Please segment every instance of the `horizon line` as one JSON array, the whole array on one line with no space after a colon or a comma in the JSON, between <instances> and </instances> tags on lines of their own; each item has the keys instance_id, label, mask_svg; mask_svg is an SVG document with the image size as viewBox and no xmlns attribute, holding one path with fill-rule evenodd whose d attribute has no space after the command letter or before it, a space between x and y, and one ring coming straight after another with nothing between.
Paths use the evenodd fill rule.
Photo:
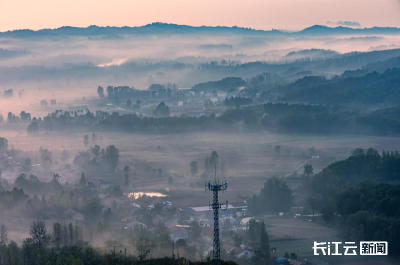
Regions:
<instances>
[{"instance_id":1,"label":"horizon line","mask_svg":"<svg viewBox=\"0 0 400 265\"><path fill-rule=\"evenodd\" d=\"M50 31L57 30L65 28L77 29L100 28L113 28L117 29L130 28L128 29L143 28L149 26L162 25L177 26L181 27L198 28L207 28L216 29L220 28L233 29L237 29L253 31L260 32L268 32L279 31L283 33L294 33L301 32L305 30L310 29L314 27L319 27L327 29L343 29L354 30L379 29L400 29L399 27L392 27L388 26L384 27L376 26L359 28L361 27L353 27L338 25L340 26L332 27L328 26L319 24L315 24L305 28L298 30L292 30L273 28L269 30L263 29L257 29L249 27L244 27L235 25L233 26L225 26L221 25L215 26L208 26L206 25L196 26L185 24L181 24L162 22L153 22L147 24L135 26L99 26L94 24L87 26L70 26L68 25L52 28L31 29L27 28L15 29L3 31L0 31L0 33L23 31L39 32L42 31Z\"/></svg>"}]
</instances>

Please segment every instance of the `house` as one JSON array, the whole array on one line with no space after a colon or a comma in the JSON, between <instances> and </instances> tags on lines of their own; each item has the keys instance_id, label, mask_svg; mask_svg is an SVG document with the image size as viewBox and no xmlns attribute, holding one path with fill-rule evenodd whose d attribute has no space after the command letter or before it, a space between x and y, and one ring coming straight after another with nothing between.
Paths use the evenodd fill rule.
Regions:
<instances>
[{"instance_id":1,"label":"house","mask_svg":"<svg viewBox=\"0 0 400 265\"><path fill-rule=\"evenodd\" d=\"M98 196L99 199L104 199L107 195L103 193L99 193Z\"/></svg>"},{"instance_id":2,"label":"house","mask_svg":"<svg viewBox=\"0 0 400 265\"><path fill-rule=\"evenodd\" d=\"M183 106L183 101L178 101L177 105L178 107Z\"/></svg>"},{"instance_id":3,"label":"house","mask_svg":"<svg viewBox=\"0 0 400 265\"><path fill-rule=\"evenodd\" d=\"M235 252L234 253L236 258L246 257L249 258L253 257L254 253L248 250L241 247L237 247L231 251Z\"/></svg>"},{"instance_id":4,"label":"house","mask_svg":"<svg viewBox=\"0 0 400 265\"><path fill-rule=\"evenodd\" d=\"M125 228L132 228L136 226L140 226L146 229L147 229L147 225L144 224L137 221L133 221L125 225Z\"/></svg>"},{"instance_id":5,"label":"house","mask_svg":"<svg viewBox=\"0 0 400 265\"><path fill-rule=\"evenodd\" d=\"M235 232L244 231L245 231L249 228L246 226L232 226L231 230Z\"/></svg>"},{"instance_id":6,"label":"house","mask_svg":"<svg viewBox=\"0 0 400 265\"><path fill-rule=\"evenodd\" d=\"M179 239L188 239L189 237L189 232L187 228L180 225L172 225L168 227L168 229L170 233L171 238L175 240L176 241Z\"/></svg>"},{"instance_id":7,"label":"house","mask_svg":"<svg viewBox=\"0 0 400 265\"><path fill-rule=\"evenodd\" d=\"M121 218L121 222L129 222L134 218L132 217L126 217L122 219Z\"/></svg>"},{"instance_id":8,"label":"house","mask_svg":"<svg viewBox=\"0 0 400 265\"><path fill-rule=\"evenodd\" d=\"M272 251L271 253L270 251L271 257L271 258L277 262L278 263L285 263L283 262L287 261L292 265L299 265L306 264L293 259L289 259L284 257L279 256L276 252Z\"/></svg>"},{"instance_id":9,"label":"house","mask_svg":"<svg viewBox=\"0 0 400 265\"><path fill-rule=\"evenodd\" d=\"M253 218L255 217L245 217L247 218L243 218L240 222L241 225L248 225L249 221L252 219L256 220Z\"/></svg>"},{"instance_id":10,"label":"house","mask_svg":"<svg viewBox=\"0 0 400 265\"><path fill-rule=\"evenodd\" d=\"M214 212L210 211L210 206L203 206L201 207L193 207L185 208L185 212L192 216L196 219L196 218L198 219L202 217L202 218L211 219L212 221L213 217L213 213ZM229 204L228 206L228 210L232 209L237 208ZM225 209L225 205L224 204L223 209Z\"/></svg>"},{"instance_id":11,"label":"house","mask_svg":"<svg viewBox=\"0 0 400 265\"><path fill-rule=\"evenodd\" d=\"M76 221L79 221L84 220L84 215L70 208L64 211L65 216L66 215L72 219Z\"/></svg>"},{"instance_id":12,"label":"house","mask_svg":"<svg viewBox=\"0 0 400 265\"><path fill-rule=\"evenodd\" d=\"M99 188L103 190L108 188L109 186L110 188L110 183L101 179L102 178L98 179L94 178L93 179L89 179L88 182L88 186L93 186Z\"/></svg>"},{"instance_id":13,"label":"house","mask_svg":"<svg viewBox=\"0 0 400 265\"><path fill-rule=\"evenodd\" d=\"M222 247L222 249L226 251L228 253L235 249L235 246L227 244L223 244Z\"/></svg>"},{"instance_id":14,"label":"house","mask_svg":"<svg viewBox=\"0 0 400 265\"><path fill-rule=\"evenodd\" d=\"M214 235L214 231L213 227L204 227L201 229L202 233L203 236L207 236L212 237Z\"/></svg>"},{"instance_id":15,"label":"house","mask_svg":"<svg viewBox=\"0 0 400 265\"><path fill-rule=\"evenodd\" d=\"M121 201L119 198L113 197L112 196L104 199L103 200L103 205L108 207L112 207L112 206L114 202L114 200L117 204L118 205L122 204L126 201Z\"/></svg>"}]
</instances>

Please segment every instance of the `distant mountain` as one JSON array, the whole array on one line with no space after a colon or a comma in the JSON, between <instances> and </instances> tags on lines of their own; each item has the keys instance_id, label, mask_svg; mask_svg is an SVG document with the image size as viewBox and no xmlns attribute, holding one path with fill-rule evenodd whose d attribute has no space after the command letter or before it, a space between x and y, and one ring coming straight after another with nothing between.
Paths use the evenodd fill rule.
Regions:
<instances>
[{"instance_id":1,"label":"distant mountain","mask_svg":"<svg viewBox=\"0 0 400 265\"><path fill-rule=\"evenodd\" d=\"M290 61L302 59L311 59L309 60L323 59L332 58L340 56L340 53L337 52L332 50L316 49L309 49L305 50L295 51L289 53L285 56L280 59L283 60L290 60Z\"/></svg>"},{"instance_id":2,"label":"distant mountain","mask_svg":"<svg viewBox=\"0 0 400 265\"><path fill-rule=\"evenodd\" d=\"M370 34L398 34L400 33L400 29L399 28L391 27L383 27L361 28L352 28L340 26L338 27L330 27L318 25L317 25L310 27L296 33L299 33L297 34L316 35L338 35L343 34L347 35Z\"/></svg>"},{"instance_id":3,"label":"distant mountain","mask_svg":"<svg viewBox=\"0 0 400 265\"><path fill-rule=\"evenodd\" d=\"M68 26L52 29L43 29L35 31L29 29L0 32L0 37L16 37L20 38L37 37L72 36L89 36L108 35L112 36L127 35L141 35L164 34L198 34L202 33L207 34L250 34L271 35L294 36L321 35L336 35L381 34L400 34L400 28L379 27L356 29L345 27L329 27L317 25L313 26L297 32L290 32L272 29L268 31L264 30L258 30L234 26L232 27L219 26L215 27L205 26L196 27L192 26L163 23L158 22L142 26L134 27L100 27L95 25L87 27L72 27Z\"/></svg>"}]
</instances>

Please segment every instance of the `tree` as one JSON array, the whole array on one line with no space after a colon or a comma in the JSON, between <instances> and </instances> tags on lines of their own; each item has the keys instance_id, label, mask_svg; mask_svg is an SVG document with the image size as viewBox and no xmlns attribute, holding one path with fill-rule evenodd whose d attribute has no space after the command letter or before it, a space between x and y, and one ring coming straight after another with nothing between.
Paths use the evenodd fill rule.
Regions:
<instances>
[{"instance_id":1,"label":"tree","mask_svg":"<svg viewBox=\"0 0 400 265\"><path fill-rule=\"evenodd\" d=\"M198 168L197 161L191 161L190 164L190 170L192 175L196 175L198 172Z\"/></svg>"},{"instance_id":2,"label":"tree","mask_svg":"<svg viewBox=\"0 0 400 265\"><path fill-rule=\"evenodd\" d=\"M0 137L0 151L2 152L6 152L8 149L8 140L6 138Z\"/></svg>"},{"instance_id":3,"label":"tree","mask_svg":"<svg viewBox=\"0 0 400 265\"><path fill-rule=\"evenodd\" d=\"M40 156L42 163L45 167L48 167L51 163L52 165L52 153L47 149L40 147L39 152L40 152Z\"/></svg>"},{"instance_id":4,"label":"tree","mask_svg":"<svg viewBox=\"0 0 400 265\"><path fill-rule=\"evenodd\" d=\"M130 169L129 166L125 166L124 168L125 176L125 185L129 185L129 173Z\"/></svg>"},{"instance_id":5,"label":"tree","mask_svg":"<svg viewBox=\"0 0 400 265\"><path fill-rule=\"evenodd\" d=\"M163 102L161 102L156 108L155 110L154 108L153 115L163 117L169 117L170 115L170 110L168 106Z\"/></svg>"},{"instance_id":6,"label":"tree","mask_svg":"<svg viewBox=\"0 0 400 265\"><path fill-rule=\"evenodd\" d=\"M320 206L320 204L321 200L314 196L309 196L307 200L307 204L311 209L313 217L312 218L314 221L315 210L317 210Z\"/></svg>"},{"instance_id":7,"label":"tree","mask_svg":"<svg viewBox=\"0 0 400 265\"><path fill-rule=\"evenodd\" d=\"M47 235L46 226L45 222L41 220L37 220L32 223L30 229L30 235L33 242L33 243L37 245L39 249L40 249L47 246L49 242L49 236Z\"/></svg>"},{"instance_id":8,"label":"tree","mask_svg":"<svg viewBox=\"0 0 400 265\"><path fill-rule=\"evenodd\" d=\"M22 111L20 114L21 121L24 121L22 122L27 123L31 122L31 114L29 113L24 112L26 111Z\"/></svg>"},{"instance_id":9,"label":"tree","mask_svg":"<svg viewBox=\"0 0 400 265\"><path fill-rule=\"evenodd\" d=\"M139 100L138 99L133 107L134 110L140 110L142 102Z\"/></svg>"},{"instance_id":10,"label":"tree","mask_svg":"<svg viewBox=\"0 0 400 265\"><path fill-rule=\"evenodd\" d=\"M190 226L191 236L193 240L197 240L200 239L201 233L201 228L198 222L194 221L193 220L190 224Z\"/></svg>"},{"instance_id":11,"label":"tree","mask_svg":"<svg viewBox=\"0 0 400 265\"><path fill-rule=\"evenodd\" d=\"M98 86L97 91L98 94L100 98L103 98L104 96L104 88L102 86Z\"/></svg>"},{"instance_id":12,"label":"tree","mask_svg":"<svg viewBox=\"0 0 400 265\"><path fill-rule=\"evenodd\" d=\"M234 234L233 239L235 248L236 247L240 247L240 246L242 243L243 238L240 236L236 234Z\"/></svg>"},{"instance_id":13,"label":"tree","mask_svg":"<svg viewBox=\"0 0 400 265\"><path fill-rule=\"evenodd\" d=\"M261 190L259 201L260 205L260 209L263 213L264 211L277 212L285 212L289 211L292 205L293 198L292 195L292 190L289 188L284 180L275 177L270 179L266 182Z\"/></svg>"},{"instance_id":14,"label":"tree","mask_svg":"<svg viewBox=\"0 0 400 265\"><path fill-rule=\"evenodd\" d=\"M62 225L59 223L57 222L53 224L53 241L57 249L59 249L62 241L63 231Z\"/></svg>"},{"instance_id":15,"label":"tree","mask_svg":"<svg viewBox=\"0 0 400 265\"><path fill-rule=\"evenodd\" d=\"M41 99L40 104L42 107L47 107L48 104L46 100L42 100Z\"/></svg>"},{"instance_id":16,"label":"tree","mask_svg":"<svg viewBox=\"0 0 400 265\"><path fill-rule=\"evenodd\" d=\"M129 98L126 102L126 106L127 108L131 108L132 106L132 102Z\"/></svg>"},{"instance_id":17,"label":"tree","mask_svg":"<svg viewBox=\"0 0 400 265\"><path fill-rule=\"evenodd\" d=\"M1 224L0 227L0 247L5 247L7 245L8 241L8 231L7 227L3 224Z\"/></svg>"},{"instance_id":18,"label":"tree","mask_svg":"<svg viewBox=\"0 0 400 265\"><path fill-rule=\"evenodd\" d=\"M74 229L72 223L69 223L68 228L69 244L70 245L72 245L70 246L74 245L75 240L75 236Z\"/></svg>"},{"instance_id":19,"label":"tree","mask_svg":"<svg viewBox=\"0 0 400 265\"><path fill-rule=\"evenodd\" d=\"M43 193L42 198L41 205L42 209L46 209L47 207L47 203L45 195Z\"/></svg>"},{"instance_id":20,"label":"tree","mask_svg":"<svg viewBox=\"0 0 400 265\"><path fill-rule=\"evenodd\" d=\"M86 147L89 143L89 136L86 134L84 137L84 144Z\"/></svg>"},{"instance_id":21,"label":"tree","mask_svg":"<svg viewBox=\"0 0 400 265\"><path fill-rule=\"evenodd\" d=\"M312 175L313 173L313 166L309 164L305 164L307 165L304 165L304 171L303 173L308 176Z\"/></svg>"},{"instance_id":22,"label":"tree","mask_svg":"<svg viewBox=\"0 0 400 265\"><path fill-rule=\"evenodd\" d=\"M95 143L97 139L97 134L96 133L92 133L92 134L91 138L93 139L91 139L93 143Z\"/></svg>"},{"instance_id":23,"label":"tree","mask_svg":"<svg viewBox=\"0 0 400 265\"><path fill-rule=\"evenodd\" d=\"M32 161L31 158L27 157L29 158L26 158L24 162L25 166L30 167L32 165Z\"/></svg>"},{"instance_id":24,"label":"tree","mask_svg":"<svg viewBox=\"0 0 400 265\"><path fill-rule=\"evenodd\" d=\"M176 248L178 249L182 249L186 248L187 244L185 240L183 239L178 239L175 244L176 244Z\"/></svg>"},{"instance_id":25,"label":"tree","mask_svg":"<svg viewBox=\"0 0 400 265\"><path fill-rule=\"evenodd\" d=\"M116 167L117 168L119 161L119 149L114 146L115 145L111 145L107 147L105 153L105 159L108 163L111 171L115 171Z\"/></svg>"},{"instance_id":26,"label":"tree","mask_svg":"<svg viewBox=\"0 0 400 265\"><path fill-rule=\"evenodd\" d=\"M316 153L316 151L314 147L311 147L309 150L309 154L310 156L314 156Z\"/></svg>"},{"instance_id":27,"label":"tree","mask_svg":"<svg viewBox=\"0 0 400 265\"><path fill-rule=\"evenodd\" d=\"M113 216L113 212L112 212L111 208L107 208L104 212L103 214L104 220L107 224L110 221Z\"/></svg>"},{"instance_id":28,"label":"tree","mask_svg":"<svg viewBox=\"0 0 400 265\"><path fill-rule=\"evenodd\" d=\"M280 145L276 145L274 149L277 154L279 154L281 150L281 146Z\"/></svg>"},{"instance_id":29,"label":"tree","mask_svg":"<svg viewBox=\"0 0 400 265\"><path fill-rule=\"evenodd\" d=\"M63 150L62 152L62 156L61 160L65 162L66 161L67 161L69 157L69 153L68 150Z\"/></svg>"},{"instance_id":30,"label":"tree","mask_svg":"<svg viewBox=\"0 0 400 265\"><path fill-rule=\"evenodd\" d=\"M87 183L85 176L86 175L82 172L79 184L81 186L79 187L85 188Z\"/></svg>"},{"instance_id":31,"label":"tree","mask_svg":"<svg viewBox=\"0 0 400 265\"><path fill-rule=\"evenodd\" d=\"M209 166L211 171L214 172L215 169L218 168L219 156L217 152L216 151L212 151L211 155L209 159Z\"/></svg>"},{"instance_id":32,"label":"tree","mask_svg":"<svg viewBox=\"0 0 400 265\"><path fill-rule=\"evenodd\" d=\"M335 202L333 199L329 199L323 208L321 209L321 213L323 218L325 222L330 223L334 220L335 216L336 206Z\"/></svg>"},{"instance_id":33,"label":"tree","mask_svg":"<svg viewBox=\"0 0 400 265\"><path fill-rule=\"evenodd\" d=\"M271 264L272 262L270 254L270 246L268 233L267 233L264 222L260 223L260 251L264 260L264 264Z\"/></svg>"}]
</instances>

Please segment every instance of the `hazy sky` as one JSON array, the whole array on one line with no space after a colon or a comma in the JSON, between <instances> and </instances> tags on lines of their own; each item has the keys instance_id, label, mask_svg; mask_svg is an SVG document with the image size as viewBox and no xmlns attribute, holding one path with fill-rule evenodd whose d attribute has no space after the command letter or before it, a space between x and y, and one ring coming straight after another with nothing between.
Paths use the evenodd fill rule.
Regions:
<instances>
[{"instance_id":1,"label":"hazy sky","mask_svg":"<svg viewBox=\"0 0 400 265\"><path fill-rule=\"evenodd\" d=\"M0 0L0 31L28 28L32 29L53 28L67 25L85 27L91 25L108 26L138 26L154 22L161 22L183 24L199 26L204 25L214 26L219 25L232 26L234 25L259 29L269 29L273 28L288 29L301 29L316 24L326 25L328 21L334 22L343 21L359 22L362 27L381 26L395 26L400 27L400 0L90 0Z\"/></svg>"}]
</instances>

